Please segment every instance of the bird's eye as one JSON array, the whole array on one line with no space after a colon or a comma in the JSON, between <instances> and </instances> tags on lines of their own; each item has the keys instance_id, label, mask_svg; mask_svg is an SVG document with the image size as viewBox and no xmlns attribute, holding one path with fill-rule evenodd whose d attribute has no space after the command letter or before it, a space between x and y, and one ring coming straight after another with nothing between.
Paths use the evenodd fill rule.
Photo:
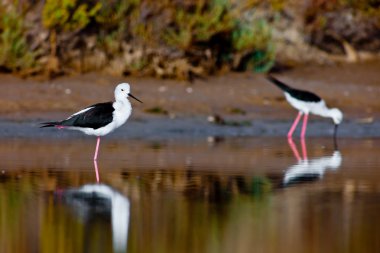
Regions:
<instances>
[{"instance_id":1,"label":"bird's eye","mask_svg":"<svg viewBox=\"0 0 380 253\"><path fill-rule=\"evenodd\" d=\"M121 89L121 91L124 91L124 89Z\"/></svg>"}]
</instances>

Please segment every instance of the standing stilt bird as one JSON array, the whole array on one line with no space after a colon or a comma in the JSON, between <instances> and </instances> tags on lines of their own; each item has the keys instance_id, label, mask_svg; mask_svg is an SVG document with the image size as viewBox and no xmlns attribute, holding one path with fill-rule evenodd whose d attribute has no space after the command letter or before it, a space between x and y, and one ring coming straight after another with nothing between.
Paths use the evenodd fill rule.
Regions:
<instances>
[{"instance_id":1,"label":"standing stilt bird","mask_svg":"<svg viewBox=\"0 0 380 253\"><path fill-rule=\"evenodd\" d=\"M93 135L97 136L97 142L94 156L94 160L97 160L100 141L100 137L108 134L125 123L131 114L132 107L127 97L131 97L142 103L142 102L130 93L130 85L127 83L122 83L117 85L114 92L115 96L115 102L109 102L94 104L72 115L65 120L54 122L46 122L40 127L55 127L62 129L78 130L83 132L88 135Z\"/></svg>"},{"instance_id":2,"label":"standing stilt bird","mask_svg":"<svg viewBox=\"0 0 380 253\"><path fill-rule=\"evenodd\" d=\"M301 134L301 138L304 138L306 132L308 117L309 113L315 114L324 117L331 117L335 125L334 132L334 138L336 137L337 129L343 118L343 114L339 109L335 108L329 109L326 105L325 101L315 94L307 91L295 89L289 86L270 75L266 78L280 88L284 93L287 101L295 108L299 111L298 116L297 116L288 133L288 138L291 138L294 131L302 115L304 114L304 118L303 123Z\"/></svg>"}]
</instances>

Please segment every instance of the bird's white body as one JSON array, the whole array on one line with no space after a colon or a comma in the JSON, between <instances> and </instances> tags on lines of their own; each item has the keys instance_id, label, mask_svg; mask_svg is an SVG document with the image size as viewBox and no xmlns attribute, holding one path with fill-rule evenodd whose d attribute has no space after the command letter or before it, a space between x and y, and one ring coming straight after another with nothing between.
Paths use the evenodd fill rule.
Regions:
<instances>
[{"instance_id":1,"label":"bird's white body","mask_svg":"<svg viewBox=\"0 0 380 253\"><path fill-rule=\"evenodd\" d=\"M291 105L296 109L304 114L310 114L310 113L324 117L328 117L332 118L335 124L339 124L342 121L343 115L340 110L339 110L335 108L329 109L326 105L325 101L323 100L318 101L320 102L308 102L299 100L292 97L289 93L285 92L284 92L286 99L289 103Z\"/></svg>"},{"instance_id":2,"label":"bird's white body","mask_svg":"<svg viewBox=\"0 0 380 253\"><path fill-rule=\"evenodd\" d=\"M114 109L112 122L111 122L103 127L97 128L98 129L79 127L69 127L67 129L78 130L88 135L103 136L108 134L118 128L126 122L130 116L132 111L132 107L131 104L127 98L129 94L130 88L129 84L123 83L118 85L115 89L115 101L112 105ZM91 109L93 107L88 107L70 116L68 119L74 116L82 113Z\"/></svg>"},{"instance_id":3,"label":"bird's white body","mask_svg":"<svg viewBox=\"0 0 380 253\"><path fill-rule=\"evenodd\" d=\"M131 114L132 110L132 108L130 102L126 99L127 100L123 102L117 101L113 103L113 106L115 110L113 113L113 121L105 126L97 129L90 128L76 127L68 127L68 129L77 130L78 130L88 135L101 136L107 135L125 123ZM78 113L91 109L91 107L90 107L78 112ZM74 113L73 115L69 117L69 118L75 115Z\"/></svg>"},{"instance_id":4,"label":"bird's white body","mask_svg":"<svg viewBox=\"0 0 380 253\"><path fill-rule=\"evenodd\" d=\"M299 111L300 111L305 114L309 114L310 113L322 116L326 116L326 112L329 110L326 106L324 100L322 100L318 102L307 102L295 99L289 94L290 93L284 92L286 99L293 107Z\"/></svg>"}]
</instances>

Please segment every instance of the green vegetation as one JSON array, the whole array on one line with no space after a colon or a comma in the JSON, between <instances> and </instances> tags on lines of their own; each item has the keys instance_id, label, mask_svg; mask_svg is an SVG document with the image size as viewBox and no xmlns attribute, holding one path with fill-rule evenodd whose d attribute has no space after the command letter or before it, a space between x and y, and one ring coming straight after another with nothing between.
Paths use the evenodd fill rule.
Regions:
<instances>
[{"instance_id":1,"label":"green vegetation","mask_svg":"<svg viewBox=\"0 0 380 253\"><path fill-rule=\"evenodd\" d=\"M233 21L230 10L230 5L228 1L213 0L210 4L206 4L206 2L202 1L197 2L194 7L195 11L189 11L184 9L180 9L174 13L174 18L173 23L166 32L164 32L163 36L166 42L181 49L188 50L196 43L201 42L208 42L211 38L217 34L225 32L230 32L233 28Z\"/></svg>"},{"instance_id":2,"label":"green vegetation","mask_svg":"<svg viewBox=\"0 0 380 253\"><path fill-rule=\"evenodd\" d=\"M113 73L153 75L158 77L187 79L195 76L211 74L223 70L251 70L257 72L268 72L276 62L276 44L273 38L275 19L280 17L289 0L267 0L263 1L253 0L197 0L183 1L123 0L48 0L41 2L21 1L4 1L0 6L0 66L3 70L15 72L24 71L40 65L40 73L44 68L57 73L82 71L82 65L86 63L86 71L96 70L100 68L111 69ZM320 13L343 9L352 9L364 16L380 17L379 1L369 0L358 1L344 0L315 0L310 2L304 17L306 24L317 24L324 27L326 20Z\"/></svg>"},{"instance_id":3,"label":"green vegetation","mask_svg":"<svg viewBox=\"0 0 380 253\"><path fill-rule=\"evenodd\" d=\"M19 13L13 5L8 6L0 3L0 32L1 30L0 39L0 66L3 70L15 72L16 71L22 71L31 68L36 64L35 59L38 52L33 52L28 48L28 44L25 36L25 32L26 28L23 20L23 15Z\"/></svg>"},{"instance_id":4,"label":"green vegetation","mask_svg":"<svg viewBox=\"0 0 380 253\"><path fill-rule=\"evenodd\" d=\"M42 21L43 25L49 29L53 29L57 31L68 31L79 30L83 28L90 22L90 18L94 17L97 13L101 7L101 2L96 3L93 7L89 8L87 3L81 3L77 0L46 0L43 10L42 15Z\"/></svg>"},{"instance_id":5,"label":"green vegetation","mask_svg":"<svg viewBox=\"0 0 380 253\"><path fill-rule=\"evenodd\" d=\"M257 72L265 72L269 70L274 64L275 58L275 51L274 44L272 41L272 33L271 28L267 21L263 19L259 19L252 22L239 22L236 27L233 31L232 36L233 48L238 52L247 52L248 55L247 64L252 65L253 69Z\"/></svg>"},{"instance_id":6,"label":"green vegetation","mask_svg":"<svg viewBox=\"0 0 380 253\"><path fill-rule=\"evenodd\" d=\"M44 26L50 30L51 55L54 56L56 55L57 40L57 33L63 32L74 31L78 31L82 29L88 25L91 18L95 16L101 7L101 3L99 2L95 4L92 8L89 8L87 3L81 3L77 0L46 0L43 8L42 15L42 22Z\"/></svg>"}]
</instances>

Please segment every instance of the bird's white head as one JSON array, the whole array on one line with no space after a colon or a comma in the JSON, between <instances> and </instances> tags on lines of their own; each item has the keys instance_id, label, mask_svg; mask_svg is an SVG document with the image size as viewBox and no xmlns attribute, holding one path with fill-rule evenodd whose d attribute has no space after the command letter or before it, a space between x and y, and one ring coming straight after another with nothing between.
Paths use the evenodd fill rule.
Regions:
<instances>
[{"instance_id":1,"label":"bird's white head","mask_svg":"<svg viewBox=\"0 0 380 253\"><path fill-rule=\"evenodd\" d=\"M131 97L142 103L140 100L133 96L130 92L130 85L127 83L120 83L122 84L118 84L115 89L115 100L118 101L124 101L129 97Z\"/></svg>"},{"instance_id":2,"label":"bird's white head","mask_svg":"<svg viewBox=\"0 0 380 253\"><path fill-rule=\"evenodd\" d=\"M129 97L130 89L130 85L127 83L120 83L122 84L118 84L115 89L115 97L116 101L122 101Z\"/></svg>"},{"instance_id":3,"label":"bird's white head","mask_svg":"<svg viewBox=\"0 0 380 253\"><path fill-rule=\"evenodd\" d=\"M340 110L336 108L332 108L331 110L330 108L330 116L333 120L336 125L338 125L342 122L343 118L343 114Z\"/></svg>"}]
</instances>

